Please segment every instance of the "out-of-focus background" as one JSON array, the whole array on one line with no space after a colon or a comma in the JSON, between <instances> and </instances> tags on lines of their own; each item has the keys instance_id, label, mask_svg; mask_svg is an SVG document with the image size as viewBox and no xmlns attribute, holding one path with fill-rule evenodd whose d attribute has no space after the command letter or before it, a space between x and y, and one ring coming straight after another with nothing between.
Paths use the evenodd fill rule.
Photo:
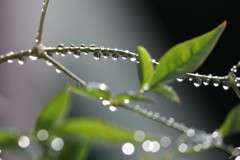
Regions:
<instances>
[{"instance_id":1,"label":"out-of-focus background","mask_svg":"<svg viewBox=\"0 0 240 160\"><path fill-rule=\"evenodd\" d=\"M205 1L141 0L113 0L51 0L46 17L43 42L47 46L57 46L60 42L68 46L73 43L77 45L84 44L89 45L93 43L97 45L134 51L138 45L142 45L151 53L152 58L159 59L171 46L209 31L227 19L227 27L212 54L197 72L204 74L210 74L222 76L226 75L231 67L239 61L238 40L240 36L240 29L238 5L222 0L215 2ZM66 83L71 81L66 75L55 73L54 68L46 65L44 61L29 61L21 67L17 63L0 65L0 130L16 130L23 133L31 131L35 123L36 118L43 106L61 90L65 87ZM172 84L180 96L182 103L178 106L162 98L157 97L158 106L142 105L142 107L156 111L167 117L174 117L176 121L182 122L190 126L212 132L222 123L229 110L235 105L239 103L239 99L232 90L224 91L221 87L215 88L211 85L206 87L195 88L191 82L186 81L182 83L176 82ZM23 49L30 49L33 45L39 23L42 1L20 0L0 1L0 54ZM135 64L127 60L102 60L98 61L94 60L92 54L76 59L71 56L56 58L85 81L105 82L115 94L130 90L137 90L139 85L137 73ZM125 127L152 133L166 134L175 137L179 135L175 131L127 111L122 110L112 113L97 102L74 96L71 116L81 116L98 117ZM117 146L110 149L94 149L89 159L120 159L137 159L136 153L128 157L121 153L121 148ZM227 155L216 150L212 150L195 156L194 159L227 159ZM239 146L239 139L236 135L233 141L228 138L227 143L234 143ZM180 156L175 159L191 159L194 157L186 157ZM12 154L4 159L13 159Z\"/></svg>"}]
</instances>

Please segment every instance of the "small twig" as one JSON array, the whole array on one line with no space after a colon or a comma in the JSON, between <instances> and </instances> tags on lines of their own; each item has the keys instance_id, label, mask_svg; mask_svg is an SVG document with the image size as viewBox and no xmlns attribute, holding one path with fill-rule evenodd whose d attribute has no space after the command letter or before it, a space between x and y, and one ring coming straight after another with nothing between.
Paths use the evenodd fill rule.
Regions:
<instances>
[{"instance_id":1,"label":"small twig","mask_svg":"<svg viewBox=\"0 0 240 160\"><path fill-rule=\"evenodd\" d=\"M81 79L76 75L73 73L60 63L50 56L46 54L44 54L39 58L42 58L48 61L54 65L58 69L62 71L67 75L77 82L86 87L86 82Z\"/></svg>"},{"instance_id":2,"label":"small twig","mask_svg":"<svg viewBox=\"0 0 240 160\"><path fill-rule=\"evenodd\" d=\"M43 3L43 5L41 15L39 27L37 34L37 36L35 40L36 44L40 44L42 43L43 29L45 18L46 13L47 11L49 0L44 0Z\"/></svg>"}]
</instances>

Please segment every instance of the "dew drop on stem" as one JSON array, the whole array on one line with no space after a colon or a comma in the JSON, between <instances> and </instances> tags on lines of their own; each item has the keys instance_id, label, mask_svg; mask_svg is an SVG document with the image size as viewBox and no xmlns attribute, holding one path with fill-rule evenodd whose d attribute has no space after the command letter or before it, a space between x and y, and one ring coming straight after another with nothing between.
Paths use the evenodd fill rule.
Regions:
<instances>
[{"instance_id":1,"label":"dew drop on stem","mask_svg":"<svg viewBox=\"0 0 240 160\"><path fill-rule=\"evenodd\" d=\"M113 53L112 55L112 59L115 60L117 60L119 58L119 54L117 53Z\"/></svg>"},{"instance_id":2,"label":"dew drop on stem","mask_svg":"<svg viewBox=\"0 0 240 160\"><path fill-rule=\"evenodd\" d=\"M193 82L194 86L196 87L200 87L202 83L202 79L200 78L195 78Z\"/></svg>"},{"instance_id":3,"label":"dew drop on stem","mask_svg":"<svg viewBox=\"0 0 240 160\"><path fill-rule=\"evenodd\" d=\"M124 54L121 56L123 60L126 60L128 56Z\"/></svg>"},{"instance_id":4,"label":"dew drop on stem","mask_svg":"<svg viewBox=\"0 0 240 160\"><path fill-rule=\"evenodd\" d=\"M175 79L179 82L183 82L185 78L184 77L180 77Z\"/></svg>"},{"instance_id":5,"label":"dew drop on stem","mask_svg":"<svg viewBox=\"0 0 240 160\"><path fill-rule=\"evenodd\" d=\"M26 61L26 58L24 57L19 57L18 60L19 65L24 65Z\"/></svg>"},{"instance_id":6,"label":"dew drop on stem","mask_svg":"<svg viewBox=\"0 0 240 160\"><path fill-rule=\"evenodd\" d=\"M61 70L57 68L55 69L56 73L61 73Z\"/></svg>"},{"instance_id":7,"label":"dew drop on stem","mask_svg":"<svg viewBox=\"0 0 240 160\"><path fill-rule=\"evenodd\" d=\"M210 79L208 78L204 79L203 80L203 85L208 86L210 82Z\"/></svg>"},{"instance_id":8,"label":"dew drop on stem","mask_svg":"<svg viewBox=\"0 0 240 160\"><path fill-rule=\"evenodd\" d=\"M81 52L79 51L74 51L73 53L75 58L79 58L81 56Z\"/></svg>"},{"instance_id":9,"label":"dew drop on stem","mask_svg":"<svg viewBox=\"0 0 240 160\"><path fill-rule=\"evenodd\" d=\"M217 79L213 81L213 85L214 87L218 87L220 84L220 80Z\"/></svg>"},{"instance_id":10,"label":"dew drop on stem","mask_svg":"<svg viewBox=\"0 0 240 160\"><path fill-rule=\"evenodd\" d=\"M224 90L228 90L230 87L229 83L226 81L225 80L222 84L222 86Z\"/></svg>"},{"instance_id":11,"label":"dew drop on stem","mask_svg":"<svg viewBox=\"0 0 240 160\"><path fill-rule=\"evenodd\" d=\"M132 57L131 56L130 61L135 62L136 61L136 57Z\"/></svg>"},{"instance_id":12,"label":"dew drop on stem","mask_svg":"<svg viewBox=\"0 0 240 160\"><path fill-rule=\"evenodd\" d=\"M52 66L53 64L51 62L47 61L45 62L48 66Z\"/></svg>"},{"instance_id":13,"label":"dew drop on stem","mask_svg":"<svg viewBox=\"0 0 240 160\"><path fill-rule=\"evenodd\" d=\"M110 53L108 52L103 52L103 58L107 59L109 57Z\"/></svg>"},{"instance_id":14,"label":"dew drop on stem","mask_svg":"<svg viewBox=\"0 0 240 160\"><path fill-rule=\"evenodd\" d=\"M100 52L94 52L94 59L97 60L101 59L102 57L102 53Z\"/></svg>"}]
</instances>

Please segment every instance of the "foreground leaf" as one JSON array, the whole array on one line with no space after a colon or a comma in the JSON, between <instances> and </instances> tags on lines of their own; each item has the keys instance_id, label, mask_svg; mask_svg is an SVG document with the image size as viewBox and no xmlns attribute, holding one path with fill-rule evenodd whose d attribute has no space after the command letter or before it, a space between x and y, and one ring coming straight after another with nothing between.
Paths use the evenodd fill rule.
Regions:
<instances>
[{"instance_id":1,"label":"foreground leaf","mask_svg":"<svg viewBox=\"0 0 240 160\"><path fill-rule=\"evenodd\" d=\"M140 46L137 47L138 58L139 64L137 65L138 67L138 73L140 81L141 87L141 91L144 92L146 86L148 89L149 83L151 80L153 73L154 70L153 65L151 59L151 57L148 52L144 47Z\"/></svg>"},{"instance_id":2,"label":"foreground leaf","mask_svg":"<svg viewBox=\"0 0 240 160\"><path fill-rule=\"evenodd\" d=\"M159 61L159 65L157 65L153 78L150 84L153 86L157 84L158 83L168 83L174 80L178 77L180 77L187 73L187 72L191 72L197 69L205 60L209 55L213 49L226 26L226 22L224 22L211 31L202 35L184 42L176 45L167 51Z\"/></svg>"},{"instance_id":3,"label":"foreground leaf","mask_svg":"<svg viewBox=\"0 0 240 160\"><path fill-rule=\"evenodd\" d=\"M85 118L80 118L76 119L73 119L68 121L59 129L58 134L69 137L74 138L77 140L81 140L85 142L95 143L99 142L108 143L120 142L133 141L133 134L132 132L125 129L123 129L114 125L109 124L100 120L91 119Z\"/></svg>"},{"instance_id":4,"label":"foreground leaf","mask_svg":"<svg viewBox=\"0 0 240 160\"><path fill-rule=\"evenodd\" d=\"M69 111L70 105L70 95L68 91L65 90L61 92L45 106L43 110L40 114L37 120L36 126L35 127L35 131L37 131L43 129L50 130L55 129L61 125L67 115Z\"/></svg>"},{"instance_id":5,"label":"foreground leaf","mask_svg":"<svg viewBox=\"0 0 240 160\"><path fill-rule=\"evenodd\" d=\"M69 88L69 92L70 91L76 94L84 97L93 99L97 99L101 98L107 100L110 98L110 92L105 90L101 90L100 88L95 88L87 87L87 88L80 86L69 86L68 90Z\"/></svg>"},{"instance_id":6,"label":"foreground leaf","mask_svg":"<svg viewBox=\"0 0 240 160\"><path fill-rule=\"evenodd\" d=\"M0 133L0 150L3 149L11 149L18 148L18 139L19 137L20 136L7 133L2 133L4 132Z\"/></svg>"},{"instance_id":7,"label":"foreground leaf","mask_svg":"<svg viewBox=\"0 0 240 160\"><path fill-rule=\"evenodd\" d=\"M164 97L169 99L174 102L178 104L180 104L180 99L178 95L173 89L172 87L165 85L159 85L161 84L158 85L152 89L153 92Z\"/></svg>"},{"instance_id":8,"label":"foreground leaf","mask_svg":"<svg viewBox=\"0 0 240 160\"><path fill-rule=\"evenodd\" d=\"M240 105L239 105L235 107L230 111L225 119L225 120L219 129L219 130L222 134L224 137L240 132Z\"/></svg>"}]
</instances>

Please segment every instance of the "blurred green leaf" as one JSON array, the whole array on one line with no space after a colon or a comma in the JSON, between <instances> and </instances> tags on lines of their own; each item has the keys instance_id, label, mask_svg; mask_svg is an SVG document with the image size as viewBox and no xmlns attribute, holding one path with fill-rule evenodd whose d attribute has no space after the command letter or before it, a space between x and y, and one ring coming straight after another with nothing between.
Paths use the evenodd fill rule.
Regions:
<instances>
[{"instance_id":1,"label":"blurred green leaf","mask_svg":"<svg viewBox=\"0 0 240 160\"><path fill-rule=\"evenodd\" d=\"M66 117L69 111L70 105L70 93L67 91L65 90L61 92L44 107L37 120L35 128L35 132L42 129L49 130L55 129L61 125Z\"/></svg>"},{"instance_id":2,"label":"blurred green leaf","mask_svg":"<svg viewBox=\"0 0 240 160\"><path fill-rule=\"evenodd\" d=\"M80 144L75 142L75 143L67 141L65 141L64 146L64 147L59 154L56 160L68 160L66 159L73 160L87 160L87 158L90 152L90 147L88 143L86 143Z\"/></svg>"},{"instance_id":3,"label":"blurred green leaf","mask_svg":"<svg viewBox=\"0 0 240 160\"><path fill-rule=\"evenodd\" d=\"M73 138L84 141L85 142L95 143L102 142L104 143L109 142L113 143L115 142L119 142L134 141L133 134L132 132L114 125L105 122L101 120L98 120L86 118L76 118L78 119L73 119L66 122L57 132L57 134L59 134L63 136L67 136Z\"/></svg>"},{"instance_id":4,"label":"blurred green leaf","mask_svg":"<svg viewBox=\"0 0 240 160\"><path fill-rule=\"evenodd\" d=\"M128 92L130 93L121 94L114 97L110 99L110 103L114 105L122 104L127 102L128 104L131 101L140 101L151 102L151 103L155 101L151 98L144 96L140 94L138 94L134 92Z\"/></svg>"},{"instance_id":5,"label":"blurred green leaf","mask_svg":"<svg viewBox=\"0 0 240 160\"><path fill-rule=\"evenodd\" d=\"M223 123L220 127L219 130L224 137L240 132L240 104L238 105L231 110L228 114Z\"/></svg>"},{"instance_id":6,"label":"blurred green leaf","mask_svg":"<svg viewBox=\"0 0 240 160\"><path fill-rule=\"evenodd\" d=\"M108 100L109 99L111 95L109 91L103 90L102 90L99 88L84 87L80 86L70 86L68 87L69 91L70 91L76 94L87 98L95 99L99 100L97 99L102 98L106 100Z\"/></svg>"},{"instance_id":7,"label":"blurred green leaf","mask_svg":"<svg viewBox=\"0 0 240 160\"><path fill-rule=\"evenodd\" d=\"M174 102L178 104L180 104L180 99L178 95L173 89L172 87L165 85L158 84L158 85L151 89L151 91L152 91L157 94L169 99Z\"/></svg>"},{"instance_id":8,"label":"blurred green leaf","mask_svg":"<svg viewBox=\"0 0 240 160\"><path fill-rule=\"evenodd\" d=\"M138 58L139 63L138 66L138 73L141 85L141 92L144 92L144 90L148 90L149 86L149 81L150 83L153 73L154 70L153 65L151 59L151 57L147 50L143 47L142 46L138 46L137 48Z\"/></svg>"},{"instance_id":9,"label":"blurred green leaf","mask_svg":"<svg viewBox=\"0 0 240 160\"><path fill-rule=\"evenodd\" d=\"M0 149L11 149L18 148L18 140L19 136L17 135L13 135L13 134L1 132L0 135Z\"/></svg>"},{"instance_id":10,"label":"blurred green leaf","mask_svg":"<svg viewBox=\"0 0 240 160\"><path fill-rule=\"evenodd\" d=\"M174 80L178 77L180 77L187 73L187 72L191 72L197 69L205 60L209 55L213 49L226 26L226 22L224 22L211 31L195 38L189 40L176 45L167 51L159 61L159 65L157 65L156 69L151 82L150 85L153 86L157 84L158 83L168 83Z\"/></svg>"}]
</instances>

